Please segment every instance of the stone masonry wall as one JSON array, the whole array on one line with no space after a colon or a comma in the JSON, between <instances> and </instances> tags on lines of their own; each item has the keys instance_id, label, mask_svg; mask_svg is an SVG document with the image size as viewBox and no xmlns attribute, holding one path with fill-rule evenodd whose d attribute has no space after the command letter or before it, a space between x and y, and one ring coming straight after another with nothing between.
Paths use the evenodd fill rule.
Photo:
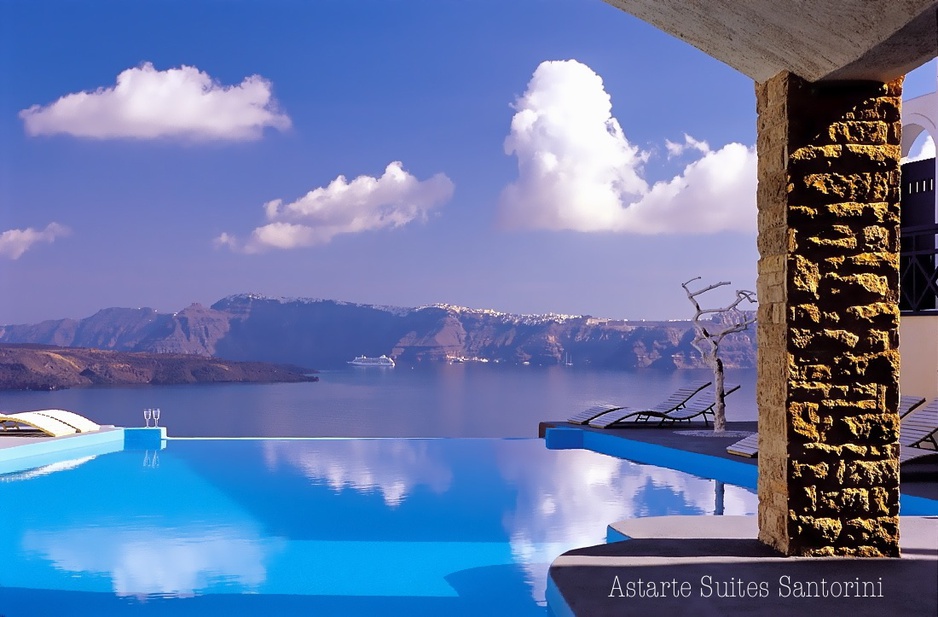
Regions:
<instances>
[{"instance_id":1,"label":"stone masonry wall","mask_svg":"<svg viewBox=\"0 0 938 617\"><path fill-rule=\"evenodd\" d=\"M784 72L757 87L759 179L759 381L758 392L760 441L759 514L760 539L789 555L898 556L898 341L899 185L901 79L889 84L849 83L812 84Z\"/></svg>"}]
</instances>

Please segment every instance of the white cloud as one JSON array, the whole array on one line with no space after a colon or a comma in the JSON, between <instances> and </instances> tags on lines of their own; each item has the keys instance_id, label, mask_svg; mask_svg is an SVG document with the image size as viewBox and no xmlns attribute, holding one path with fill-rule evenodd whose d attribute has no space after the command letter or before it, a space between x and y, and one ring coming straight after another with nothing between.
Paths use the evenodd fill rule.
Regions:
<instances>
[{"instance_id":1,"label":"white cloud","mask_svg":"<svg viewBox=\"0 0 938 617\"><path fill-rule=\"evenodd\" d=\"M616 118L611 115L611 100L599 76L585 65L574 60L544 62L536 69L524 95L514 105L515 112L504 150L518 157L519 179L504 189L500 201L500 223L507 228L532 228L588 232L605 231L647 234L670 233L705 233L726 230L749 231L755 230L756 155L754 149L733 142L714 152L707 143L686 135L683 144L666 141L669 159L693 151L702 155L687 165L680 175L649 187L642 169L651 156L629 142Z\"/></svg>"},{"instance_id":2,"label":"white cloud","mask_svg":"<svg viewBox=\"0 0 938 617\"><path fill-rule=\"evenodd\" d=\"M419 486L425 486L438 495L449 490L452 480L452 473L442 456L438 444L432 441L399 439L374 441L354 439L345 441L323 442L315 441L294 443L265 440L263 448L268 470L274 470L283 465L289 465L300 470L310 480L327 484L337 492L349 488L365 494L379 492L388 507L398 507Z\"/></svg>"},{"instance_id":3,"label":"white cloud","mask_svg":"<svg viewBox=\"0 0 938 617\"><path fill-rule=\"evenodd\" d=\"M270 82L257 75L248 76L237 86L223 86L195 67L183 66L162 71L156 70L151 63L125 70L118 75L116 85L91 92L70 93L45 106L36 105L19 112L28 135L68 134L73 136L99 139L122 138L148 139L172 137L200 140L251 140L261 138L265 126L285 130L291 126L290 118L279 111L272 95Z\"/></svg>"},{"instance_id":4,"label":"white cloud","mask_svg":"<svg viewBox=\"0 0 938 617\"><path fill-rule=\"evenodd\" d=\"M935 143L931 135L925 134L924 139L916 140L908 157L900 161L903 163L932 158L936 157L936 150Z\"/></svg>"},{"instance_id":5,"label":"white cloud","mask_svg":"<svg viewBox=\"0 0 938 617\"><path fill-rule=\"evenodd\" d=\"M52 222L42 230L37 230L33 228L19 229L12 229L0 233L0 255L15 260L21 256L35 244L39 242L53 243L56 238L68 235L71 231L65 226Z\"/></svg>"},{"instance_id":6,"label":"white cloud","mask_svg":"<svg viewBox=\"0 0 938 617\"><path fill-rule=\"evenodd\" d=\"M608 524L627 519L691 512L707 515L715 511L715 482L666 468L644 465L584 450L521 450L511 442L501 442L496 445L496 456L500 473L517 491L514 508L503 515L503 524L509 535L512 553L525 572L535 600L540 602L544 598L550 564L559 555L574 548L603 543ZM726 484L723 502L725 515L755 514L758 503L757 497L752 491ZM656 498L655 494L669 497L665 499Z\"/></svg>"},{"instance_id":7,"label":"white cloud","mask_svg":"<svg viewBox=\"0 0 938 617\"><path fill-rule=\"evenodd\" d=\"M709 144L705 141L696 140L688 134L684 134L684 144L672 142L669 140L665 140L665 143L669 159L675 157L682 155L686 150L696 150L705 154L710 151Z\"/></svg>"},{"instance_id":8,"label":"white cloud","mask_svg":"<svg viewBox=\"0 0 938 617\"><path fill-rule=\"evenodd\" d=\"M25 530L22 542L25 550L42 556L53 564L57 570L84 576L89 573L101 573L109 578L115 594L122 597L133 596L144 598L149 595L191 596L210 588L220 580L255 591L267 581L267 561L280 549L281 541L262 537L254 528L222 522L213 525L198 522L184 527L143 526L135 528L93 526L43 530Z\"/></svg>"},{"instance_id":9,"label":"white cloud","mask_svg":"<svg viewBox=\"0 0 938 617\"><path fill-rule=\"evenodd\" d=\"M285 204L279 198L263 205L268 223L255 229L247 241L241 242L234 236L226 232L214 239L215 247L227 246L232 249L248 253L257 253L271 248L288 249L323 244L340 234L401 227L415 220L425 220L429 211L449 200L454 190L453 184L445 174L438 174L426 180L420 181L403 169L401 162L391 162L381 177L360 176L348 182L344 176L339 176L327 186L314 189L295 201Z\"/></svg>"},{"instance_id":10,"label":"white cloud","mask_svg":"<svg viewBox=\"0 0 938 617\"><path fill-rule=\"evenodd\" d=\"M754 149L731 142L719 150L706 152L701 158L687 165L681 174L667 181L658 182L638 200L624 206L620 214L615 231L627 231L647 234L670 233L709 233L727 230L740 231L754 231L756 222L756 155Z\"/></svg>"}]
</instances>

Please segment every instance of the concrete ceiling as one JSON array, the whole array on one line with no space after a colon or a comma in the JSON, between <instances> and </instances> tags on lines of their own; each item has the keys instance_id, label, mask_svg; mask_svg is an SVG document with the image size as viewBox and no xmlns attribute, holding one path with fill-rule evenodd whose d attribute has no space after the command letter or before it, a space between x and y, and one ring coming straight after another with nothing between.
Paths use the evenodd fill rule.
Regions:
<instances>
[{"instance_id":1,"label":"concrete ceiling","mask_svg":"<svg viewBox=\"0 0 938 617\"><path fill-rule=\"evenodd\" d=\"M604 0L609 3L702 50L759 82L787 70L809 81L857 79L887 81L904 74L938 55L938 0Z\"/></svg>"}]
</instances>

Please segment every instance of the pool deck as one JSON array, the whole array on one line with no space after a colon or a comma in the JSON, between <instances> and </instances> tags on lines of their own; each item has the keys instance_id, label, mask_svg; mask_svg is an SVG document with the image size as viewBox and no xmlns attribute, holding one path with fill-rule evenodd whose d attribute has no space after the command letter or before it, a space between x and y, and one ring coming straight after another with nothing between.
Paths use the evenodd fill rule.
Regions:
<instances>
[{"instance_id":1,"label":"pool deck","mask_svg":"<svg viewBox=\"0 0 938 617\"><path fill-rule=\"evenodd\" d=\"M938 516L900 516L901 559L803 558L784 557L757 541L757 524L755 516L667 516L611 522L608 537L625 539L565 552L551 565L547 594L549 607L555 617L622 615L800 615L821 610L833 615L938 615ZM675 426L635 425L618 429L597 429L561 422L541 422L538 433L551 449L583 448L644 463L661 465L754 488L757 475L757 459L728 454L725 448L742 437L690 436L681 432L708 429L703 423L683 423ZM904 512L924 509L931 514L938 499L938 464L929 461L902 466L901 487ZM755 433L756 422L730 422L727 431ZM868 597L844 597L845 582L862 593ZM652 588L660 595L641 594ZM839 598L831 594L839 589Z\"/></svg>"},{"instance_id":2,"label":"pool deck","mask_svg":"<svg viewBox=\"0 0 938 617\"><path fill-rule=\"evenodd\" d=\"M50 437L38 431L19 429L0 432L0 474L11 473L62 462L66 460L90 456L95 456L128 449L160 449L165 446L166 434L165 428L123 428L104 424L99 430L57 437Z\"/></svg>"},{"instance_id":3,"label":"pool deck","mask_svg":"<svg viewBox=\"0 0 938 617\"><path fill-rule=\"evenodd\" d=\"M47 436L37 431L25 430L7 430L0 434L0 473L17 471L58 461L70 456L94 455L123 449L125 438L124 429L112 426L102 426L100 429L92 432L56 437Z\"/></svg>"},{"instance_id":4,"label":"pool deck","mask_svg":"<svg viewBox=\"0 0 938 617\"><path fill-rule=\"evenodd\" d=\"M751 467L749 474L756 473L758 459L742 457L726 453L726 447L738 441L742 437L700 437L681 434L686 431L712 430L712 425L708 426L701 422L684 423L659 427L655 423L640 424L614 429L595 429L588 426L576 425L561 421L546 421L539 424L538 436L544 438L548 429L565 429L584 432L588 441L592 438L592 445L599 445L598 451L608 454L656 465L673 466L662 460L668 458L669 453L662 449L668 449L675 459L683 452L718 460L723 462L708 462L720 469L733 469L737 464ZM938 456L924 460L908 463L900 468L902 494L938 501ZM756 422L727 422L727 431L739 433L756 433ZM749 483L722 477L726 481L747 485ZM672 465L682 471L695 472L677 465ZM652 448L656 449L654 456L649 452ZM747 475L743 469L737 473ZM639 457L630 456L634 451ZM701 470L699 474L707 475Z\"/></svg>"},{"instance_id":5,"label":"pool deck","mask_svg":"<svg viewBox=\"0 0 938 617\"><path fill-rule=\"evenodd\" d=\"M0 433L0 450L4 450L41 443L45 444L56 443L66 446L85 442L90 434L100 434L123 430L122 428L111 426L102 426L100 430L90 433L81 433L57 437L51 437L37 430L25 429L9 429Z\"/></svg>"},{"instance_id":6,"label":"pool deck","mask_svg":"<svg viewBox=\"0 0 938 617\"><path fill-rule=\"evenodd\" d=\"M900 517L902 558L896 559L820 558L784 557L757 541L755 516L668 516L623 521L613 525L619 533L629 536L628 540L567 551L555 560L550 568L547 595L549 606L555 617L631 615L703 616L714 615L801 615L816 613L857 617L889 615L938 615L938 517Z\"/></svg>"}]
</instances>

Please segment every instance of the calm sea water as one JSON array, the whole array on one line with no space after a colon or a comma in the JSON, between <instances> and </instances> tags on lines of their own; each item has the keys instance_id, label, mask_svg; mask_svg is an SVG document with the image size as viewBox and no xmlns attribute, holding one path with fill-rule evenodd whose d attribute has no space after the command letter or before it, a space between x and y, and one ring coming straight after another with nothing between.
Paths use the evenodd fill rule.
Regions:
<instances>
[{"instance_id":1,"label":"calm sea water","mask_svg":"<svg viewBox=\"0 0 938 617\"><path fill-rule=\"evenodd\" d=\"M619 402L630 406L654 404L682 385L713 376L709 370L652 371L606 371L577 367L535 367L475 364L459 364L413 368L354 368L320 373L320 382L293 384L250 384L79 388L53 392L0 392L0 411L12 412L43 408L62 408L79 412L98 422L126 426L142 426L144 408L159 407L162 413L160 422L172 436L353 437L536 437L538 421L564 419L574 412L598 402ZM740 383L742 388L727 399L727 416L730 421L756 420L755 390L756 370L728 370L726 383Z\"/></svg>"}]
</instances>

